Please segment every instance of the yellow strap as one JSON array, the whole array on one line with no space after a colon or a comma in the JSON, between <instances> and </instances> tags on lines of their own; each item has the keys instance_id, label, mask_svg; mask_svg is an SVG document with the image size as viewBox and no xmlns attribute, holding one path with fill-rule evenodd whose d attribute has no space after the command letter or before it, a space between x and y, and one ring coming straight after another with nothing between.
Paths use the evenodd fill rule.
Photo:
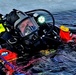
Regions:
<instances>
[{"instance_id":1,"label":"yellow strap","mask_svg":"<svg viewBox=\"0 0 76 75\"><path fill-rule=\"evenodd\" d=\"M52 54L56 52L56 50L54 49L49 49L51 50L47 49L45 50L41 50L40 53L46 56L50 54Z\"/></svg>"},{"instance_id":2,"label":"yellow strap","mask_svg":"<svg viewBox=\"0 0 76 75\"><path fill-rule=\"evenodd\" d=\"M9 62L16 60L18 58L15 58L13 59L6 61ZM0 60L0 62L5 62L1 60Z\"/></svg>"},{"instance_id":3,"label":"yellow strap","mask_svg":"<svg viewBox=\"0 0 76 75\"><path fill-rule=\"evenodd\" d=\"M2 24L1 22L0 25L0 33L5 32L5 29L3 25Z\"/></svg>"}]
</instances>

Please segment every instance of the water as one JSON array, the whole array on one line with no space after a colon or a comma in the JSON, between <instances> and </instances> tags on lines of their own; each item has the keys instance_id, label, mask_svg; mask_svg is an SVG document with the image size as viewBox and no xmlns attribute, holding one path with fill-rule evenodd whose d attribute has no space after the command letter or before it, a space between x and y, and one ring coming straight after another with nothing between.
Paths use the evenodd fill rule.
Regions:
<instances>
[{"instance_id":1,"label":"water","mask_svg":"<svg viewBox=\"0 0 76 75\"><path fill-rule=\"evenodd\" d=\"M63 11L72 10L76 9L75 6L76 8L76 0L31 0L33 1L29 0L5 0L7 1L3 0L0 0L0 13L5 14L9 13L11 10L15 8L16 9L18 9L24 11L35 9L40 9L40 8L49 10L51 12L59 12Z\"/></svg>"},{"instance_id":2,"label":"water","mask_svg":"<svg viewBox=\"0 0 76 75\"><path fill-rule=\"evenodd\" d=\"M68 11L64 11L56 13L53 14L55 19L56 24L61 24L62 25L63 24L76 25L76 10L70 10Z\"/></svg>"}]
</instances>

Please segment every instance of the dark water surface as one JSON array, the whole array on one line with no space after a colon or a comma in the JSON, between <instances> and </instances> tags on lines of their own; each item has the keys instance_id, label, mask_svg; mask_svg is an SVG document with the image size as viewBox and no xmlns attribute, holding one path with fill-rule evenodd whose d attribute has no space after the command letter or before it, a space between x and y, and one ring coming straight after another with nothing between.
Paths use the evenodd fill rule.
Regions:
<instances>
[{"instance_id":1,"label":"dark water surface","mask_svg":"<svg viewBox=\"0 0 76 75\"><path fill-rule=\"evenodd\" d=\"M56 24L62 24L60 25L65 24L71 24L69 25L73 24L71 25L76 25L76 10L69 10L71 11L66 11L55 13L53 14L55 19Z\"/></svg>"}]
</instances>

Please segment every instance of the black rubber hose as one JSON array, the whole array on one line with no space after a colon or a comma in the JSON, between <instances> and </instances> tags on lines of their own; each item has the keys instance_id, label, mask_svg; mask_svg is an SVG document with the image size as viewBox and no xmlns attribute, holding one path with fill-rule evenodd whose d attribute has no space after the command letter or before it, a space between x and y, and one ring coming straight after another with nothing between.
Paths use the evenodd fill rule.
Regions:
<instances>
[{"instance_id":1,"label":"black rubber hose","mask_svg":"<svg viewBox=\"0 0 76 75\"><path fill-rule=\"evenodd\" d=\"M37 11L44 11L48 13L52 18L53 22L53 28L55 24L55 20L52 14L52 12L51 14L48 10L42 9L36 9L34 10L33 10L25 12L27 14Z\"/></svg>"}]
</instances>

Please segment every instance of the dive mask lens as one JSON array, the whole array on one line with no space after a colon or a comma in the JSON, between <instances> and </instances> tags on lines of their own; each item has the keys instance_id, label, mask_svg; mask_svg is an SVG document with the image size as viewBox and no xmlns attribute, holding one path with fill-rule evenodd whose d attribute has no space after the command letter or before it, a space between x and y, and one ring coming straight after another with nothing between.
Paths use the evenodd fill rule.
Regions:
<instances>
[{"instance_id":1,"label":"dive mask lens","mask_svg":"<svg viewBox=\"0 0 76 75\"><path fill-rule=\"evenodd\" d=\"M27 19L23 21L18 27L21 33L22 38L23 37L26 36L30 34L38 29L38 25L37 27L36 25L31 19Z\"/></svg>"}]
</instances>

